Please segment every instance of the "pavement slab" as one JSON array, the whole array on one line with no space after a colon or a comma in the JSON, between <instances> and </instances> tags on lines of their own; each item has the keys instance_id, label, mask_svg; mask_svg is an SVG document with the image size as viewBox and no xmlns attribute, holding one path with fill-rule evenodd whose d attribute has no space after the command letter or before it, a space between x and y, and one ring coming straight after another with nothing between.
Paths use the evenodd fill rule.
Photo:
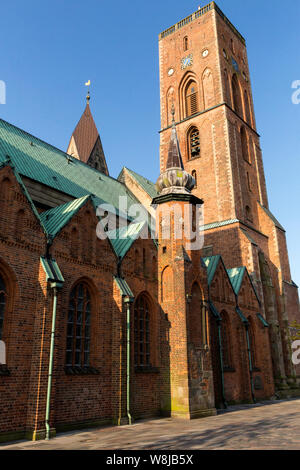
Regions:
<instances>
[{"instance_id":1,"label":"pavement slab","mask_svg":"<svg viewBox=\"0 0 300 470\"><path fill-rule=\"evenodd\" d=\"M261 404L232 407L225 411L219 412L217 416L190 421L170 419L158 419L139 421L131 426L116 427L111 426L59 434L49 441L21 441L10 443L0 444L0 450L202 450L300 450L300 399L286 401L266 402Z\"/></svg>"}]
</instances>

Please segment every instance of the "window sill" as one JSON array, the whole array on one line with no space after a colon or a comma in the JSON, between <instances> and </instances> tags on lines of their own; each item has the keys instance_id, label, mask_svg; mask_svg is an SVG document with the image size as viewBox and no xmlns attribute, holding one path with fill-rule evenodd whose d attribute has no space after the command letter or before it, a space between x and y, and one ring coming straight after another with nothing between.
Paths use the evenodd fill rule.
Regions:
<instances>
[{"instance_id":1,"label":"window sill","mask_svg":"<svg viewBox=\"0 0 300 470\"><path fill-rule=\"evenodd\" d=\"M0 376L10 376L11 374L7 366L8 365L2 364L0 364Z\"/></svg>"},{"instance_id":2,"label":"window sill","mask_svg":"<svg viewBox=\"0 0 300 470\"><path fill-rule=\"evenodd\" d=\"M101 372L97 369L93 367L89 367L71 366L67 366L66 365L65 370L66 375L73 375L71 376L78 375L99 375L100 373Z\"/></svg>"},{"instance_id":3,"label":"window sill","mask_svg":"<svg viewBox=\"0 0 300 470\"><path fill-rule=\"evenodd\" d=\"M159 372L159 368L150 366L136 366L135 369L135 373L147 373L158 374Z\"/></svg>"}]
</instances>

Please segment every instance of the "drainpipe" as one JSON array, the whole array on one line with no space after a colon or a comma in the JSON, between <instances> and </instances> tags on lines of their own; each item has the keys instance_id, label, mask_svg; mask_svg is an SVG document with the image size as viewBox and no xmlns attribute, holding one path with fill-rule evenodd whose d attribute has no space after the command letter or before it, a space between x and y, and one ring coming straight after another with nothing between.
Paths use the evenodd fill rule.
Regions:
<instances>
[{"instance_id":1,"label":"drainpipe","mask_svg":"<svg viewBox=\"0 0 300 470\"><path fill-rule=\"evenodd\" d=\"M254 393L253 374L253 369L252 365L251 352L249 335L249 331L248 330L249 326L247 323L245 326L246 330L247 346L248 350L249 368L250 379L251 387L251 393L253 402L256 403L255 395Z\"/></svg>"},{"instance_id":2,"label":"drainpipe","mask_svg":"<svg viewBox=\"0 0 300 470\"><path fill-rule=\"evenodd\" d=\"M126 322L127 326L127 394L126 392L127 402L126 408L127 410L128 424L131 425L132 423L132 417L130 411L130 381L131 359L131 342L130 338L131 334L130 323L131 318L130 311L130 307L133 301L132 297L127 296L124 298L124 302L127 308L127 318Z\"/></svg>"},{"instance_id":3,"label":"drainpipe","mask_svg":"<svg viewBox=\"0 0 300 470\"><path fill-rule=\"evenodd\" d=\"M219 352L221 368L221 375L222 395L222 399L224 407L226 410L228 407L227 402L225 397L225 393L224 374L223 353L222 352L222 336L221 331L222 325L222 321L221 319L217 319L218 332L219 344Z\"/></svg>"},{"instance_id":4,"label":"drainpipe","mask_svg":"<svg viewBox=\"0 0 300 470\"><path fill-rule=\"evenodd\" d=\"M51 287L53 290L53 304L52 323L51 332L50 355L49 360L48 383L47 391L46 412L45 422L46 430L46 440L50 440L50 427L49 423L50 413L51 391L52 385L53 361L54 351L55 331L56 325L57 300L57 283L51 283Z\"/></svg>"}]
</instances>

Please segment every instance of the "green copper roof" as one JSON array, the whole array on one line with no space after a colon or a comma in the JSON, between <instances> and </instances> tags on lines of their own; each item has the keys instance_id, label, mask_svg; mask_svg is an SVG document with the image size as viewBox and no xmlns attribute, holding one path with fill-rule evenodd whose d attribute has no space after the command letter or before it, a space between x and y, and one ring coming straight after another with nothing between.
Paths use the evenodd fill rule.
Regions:
<instances>
[{"instance_id":1,"label":"green copper roof","mask_svg":"<svg viewBox=\"0 0 300 470\"><path fill-rule=\"evenodd\" d=\"M46 278L48 282L55 282L62 285L64 282L64 278L57 263L55 259L51 258L41 257L40 260L46 275Z\"/></svg>"},{"instance_id":2,"label":"green copper roof","mask_svg":"<svg viewBox=\"0 0 300 470\"><path fill-rule=\"evenodd\" d=\"M65 204L51 209L47 211L40 214L40 217L43 223L46 228L48 235L53 239L69 221L77 212L91 197L90 195L86 195L81 198L71 201Z\"/></svg>"},{"instance_id":3,"label":"green copper roof","mask_svg":"<svg viewBox=\"0 0 300 470\"><path fill-rule=\"evenodd\" d=\"M238 295L241 287L246 269L245 267L238 267L240 268L235 268L227 270L230 280L234 290L235 294Z\"/></svg>"},{"instance_id":4,"label":"green copper roof","mask_svg":"<svg viewBox=\"0 0 300 470\"><path fill-rule=\"evenodd\" d=\"M240 221L237 219L231 219L229 220L221 221L208 224L203 225L205 226L200 227L200 231L204 231L208 230L225 226L234 224Z\"/></svg>"},{"instance_id":5,"label":"green copper roof","mask_svg":"<svg viewBox=\"0 0 300 470\"><path fill-rule=\"evenodd\" d=\"M207 268L208 284L210 286L212 281L214 277L214 275L220 260L221 260L221 256L219 255L215 255L217 256L205 257L203 258L204 264L205 264Z\"/></svg>"},{"instance_id":6,"label":"green copper roof","mask_svg":"<svg viewBox=\"0 0 300 470\"><path fill-rule=\"evenodd\" d=\"M128 284L125 279L118 277L114 277L114 279L123 297L125 297L126 296L131 298L132 300L134 297L134 295L131 290Z\"/></svg>"},{"instance_id":7,"label":"green copper roof","mask_svg":"<svg viewBox=\"0 0 300 470\"><path fill-rule=\"evenodd\" d=\"M109 238L114 250L118 257L122 259L126 254L131 247L134 242L139 236L144 227L147 225L145 221L144 222L132 223L127 226L108 232L107 231L108 238Z\"/></svg>"},{"instance_id":8,"label":"green copper roof","mask_svg":"<svg viewBox=\"0 0 300 470\"><path fill-rule=\"evenodd\" d=\"M154 198L158 196L158 194L155 187L155 184L144 177L129 169L125 167L124 167L128 172L137 182L151 198Z\"/></svg>"},{"instance_id":9,"label":"green copper roof","mask_svg":"<svg viewBox=\"0 0 300 470\"><path fill-rule=\"evenodd\" d=\"M248 277L253 289L259 304L260 304L260 300L256 291L256 289L250 276L246 267L238 267L240 268L235 268L227 270L227 272L235 293L238 297L244 277L245 273Z\"/></svg>"},{"instance_id":10,"label":"green copper roof","mask_svg":"<svg viewBox=\"0 0 300 470\"><path fill-rule=\"evenodd\" d=\"M70 195L77 199L90 194L95 194L97 203L106 202L115 207L119 207L119 196L126 196L128 201L128 207L137 202L136 198L128 191L124 184L92 168L76 159L71 157L64 152L50 145L14 126L0 119L0 163L6 161L8 156L12 164L20 174L55 189Z\"/></svg>"}]
</instances>

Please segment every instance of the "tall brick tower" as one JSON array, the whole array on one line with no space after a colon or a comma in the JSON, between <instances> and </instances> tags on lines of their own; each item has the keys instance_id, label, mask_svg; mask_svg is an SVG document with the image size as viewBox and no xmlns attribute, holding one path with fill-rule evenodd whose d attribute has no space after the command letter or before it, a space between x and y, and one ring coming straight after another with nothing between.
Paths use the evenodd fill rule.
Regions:
<instances>
[{"instance_id":1,"label":"tall brick tower","mask_svg":"<svg viewBox=\"0 0 300 470\"><path fill-rule=\"evenodd\" d=\"M195 183L192 177L184 168L174 121L173 123L165 171L160 176L157 182L158 196L153 200L153 204L158 206L157 221L159 246L158 255L159 277L159 296L161 308L170 323L169 340L169 363L163 374L163 389L168 388L163 398L162 411L168 415L189 419L212 415L216 413L215 408L211 351L207 334L208 316L207 306L208 294L207 274L205 267L201 265L200 243L198 249L192 242L198 218L197 214L201 207L203 201L191 193Z\"/></svg>"},{"instance_id":2,"label":"tall brick tower","mask_svg":"<svg viewBox=\"0 0 300 470\"><path fill-rule=\"evenodd\" d=\"M197 180L193 194L204 199L205 240L203 256L221 254L228 268L245 265L250 273L258 292L265 315L270 325L270 337L272 346L274 374L278 390L283 394L285 389L295 386L296 371L291 361L289 326L294 319L299 319L299 301L297 288L291 278L285 234L285 230L269 210L259 135L256 126L245 40L215 3L211 3L159 34L161 121L160 169L162 174L166 167L172 123L171 109L173 102L176 110L175 118L184 167Z\"/></svg>"}]
</instances>

